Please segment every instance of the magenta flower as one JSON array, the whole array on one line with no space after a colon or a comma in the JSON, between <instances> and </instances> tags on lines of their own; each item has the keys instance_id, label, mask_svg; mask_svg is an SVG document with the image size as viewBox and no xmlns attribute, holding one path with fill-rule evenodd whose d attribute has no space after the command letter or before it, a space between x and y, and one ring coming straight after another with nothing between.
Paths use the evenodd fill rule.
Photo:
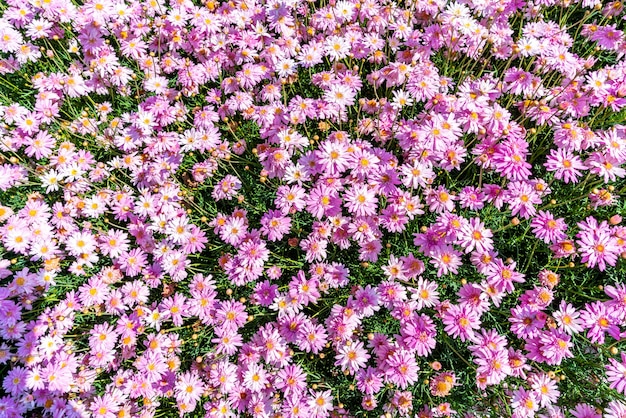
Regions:
<instances>
[{"instance_id":1,"label":"magenta flower","mask_svg":"<svg viewBox=\"0 0 626 418\"><path fill-rule=\"evenodd\" d=\"M604 229L592 230L581 230L577 235L578 239L577 242L581 256L581 262L586 263L587 267L594 268L597 264L599 271L604 271L607 265L612 266L616 264L619 250L615 238Z\"/></svg>"},{"instance_id":2,"label":"magenta flower","mask_svg":"<svg viewBox=\"0 0 626 418\"><path fill-rule=\"evenodd\" d=\"M179 375L175 385L175 394L177 402L182 402L190 404L199 401L205 389L205 387L203 383L195 373L190 372L186 372Z\"/></svg>"},{"instance_id":3,"label":"magenta flower","mask_svg":"<svg viewBox=\"0 0 626 418\"><path fill-rule=\"evenodd\" d=\"M378 200L375 193L365 185L355 185L344 193L343 197L345 201L347 210L357 216L370 216L375 214L376 212Z\"/></svg>"},{"instance_id":4,"label":"magenta flower","mask_svg":"<svg viewBox=\"0 0 626 418\"><path fill-rule=\"evenodd\" d=\"M357 371L356 376L356 380L358 389L368 395L371 395L378 392L383 386L383 382L381 376L382 375L377 369L370 367L361 368Z\"/></svg>"},{"instance_id":5,"label":"magenta flower","mask_svg":"<svg viewBox=\"0 0 626 418\"><path fill-rule=\"evenodd\" d=\"M518 215L525 219L533 217L536 213L536 209L534 205L540 204L542 201L535 189L529 182L523 181L516 181L514 182L510 182L508 189L506 192L506 197L512 217Z\"/></svg>"},{"instance_id":6,"label":"magenta flower","mask_svg":"<svg viewBox=\"0 0 626 418\"><path fill-rule=\"evenodd\" d=\"M534 391L528 391L525 389L520 387L514 391L511 401L511 407L515 412L517 417L522 418L529 418L534 416L536 411L540 408L540 404Z\"/></svg>"},{"instance_id":7,"label":"magenta flower","mask_svg":"<svg viewBox=\"0 0 626 418\"><path fill-rule=\"evenodd\" d=\"M474 336L474 330L480 329L480 316L472 309L467 305L452 305L442 314L442 320L445 326L445 332L453 338L460 338L460 341L473 340Z\"/></svg>"},{"instance_id":8,"label":"magenta flower","mask_svg":"<svg viewBox=\"0 0 626 418\"><path fill-rule=\"evenodd\" d=\"M269 210L261 219L261 233L267 236L269 241L278 241L282 239L284 235L288 233L291 227L291 218L284 216L278 211L274 210Z\"/></svg>"},{"instance_id":9,"label":"magenta flower","mask_svg":"<svg viewBox=\"0 0 626 418\"><path fill-rule=\"evenodd\" d=\"M367 361L370 357L363 345L363 343L359 341L353 342L347 341L351 344L347 343L337 351L335 366L341 366L342 371L347 370L352 374L353 374L366 365Z\"/></svg>"},{"instance_id":10,"label":"magenta flower","mask_svg":"<svg viewBox=\"0 0 626 418\"><path fill-rule=\"evenodd\" d=\"M529 145L525 140L513 139L505 141L497 146L492 160L496 170L503 176L512 181L519 181L527 179L531 176L531 165L526 161Z\"/></svg>"},{"instance_id":11,"label":"magenta flower","mask_svg":"<svg viewBox=\"0 0 626 418\"><path fill-rule=\"evenodd\" d=\"M599 301L585 305L585 309L580 311L580 317L581 325L587 329L587 337L594 343L603 344L605 340L605 334L607 333L617 340L620 340L619 320L614 306L609 306Z\"/></svg>"},{"instance_id":12,"label":"magenta flower","mask_svg":"<svg viewBox=\"0 0 626 418\"><path fill-rule=\"evenodd\" d=\"M408 320L402 321L400 331L402 337L398 339L399 344L410 351L415 351L418 356L425 357L429 355L436 346L436 339L437 333L436 328L431 318L423 314L418 315L414 315Z\"/></svg>"},{"instance_id":13,"label":"magenta flower","mask_svg":"<svg viewBox=\"0 0 626 418\"><path fill-rule=\"evenodd\" d=\"M388 381L396 385L402 389L406 388L417 381L419 368L415 359L415 356L408 351L404 350L397 350L385 361L388 367L385 374Z\"/></svg>"},{"instance_id":14,"label":"magenta flower","mask_svg":"<svg viewBox=\"0 0 626 418\"><path fill-rule=\"evenodd\" d=\"M425 193L426 195L426 202L429 206L429 210L432 212L439 213L446 211L450 212L454 207L454 202L458 198L450 193L444 186L439 186L435 189L427 189Z\"/></svg>"},{"instance_id":15,"label":"magenta flower","mask_svg":"<svg viewBox=\"0 0 626 418\"><path fill-rule=\"evenodd\" d=\"M481 253L485 253L493 250L493 241L491 238L493 235L491 231L485 227L483 222L478 218L472 218L469 222L462 225L457 236L457 242L461 247L465 248L465 253L470 253L475 249Z\"/></svg>"},{"instance_id":16,"label":"magenta flower","mask_svg":"<svg viewBox=\"0 0 626 418\"><path fill-rule=\"evenodd\" d=\"M497 259L492 263L491 263L486 274L489 283L496 287L501 292L505 292L510 293L514 291L515 287L515 283L525 283L524 274L515 271L516 263L512 263L506 266L501 259Z\"/></svg>"},{"instance_id":17,"label":"magenta flower","mask_svg":"<svg viewBox=\"0 0 626 418\"><path fill-rule=\"evenodd\" d=\"M582 174L581 170L586 170L587 168L582 162L579 157L575 155L570 151L563 148L558 148L550 151L550 155L547 157L547 161L544 165L548 171L555 172L554 177L559 180L563 180L566 184L570 182L575 183L579 182L579 178Z\"/></svg>"},{"instance_id":18,"label":"magenta flower","mask_svg":"<svg viewBox=\"0 0 626 418\"><path fill-rule=\"evenodd\" d=\"M276 387L284 392L288 396L292 394L300 394L306 389L306 374L302 368L296 364L285 366L280 370L277 375Z\"/></svg>"},{"instance_id":19,"label":"magenta flower","mask_svg":"<svg viewBox=\"0 0 626 418\"><path fill-rule=\"evenodd\" d=\"M437 247L433 251L430 262L437 268L437 276L440 277L449 273L458 274L458 269L462 264L461 255L462 253L447 245L441 247Z\"/></svg>"},{"instance_id":20,"label":"magenta flower","mask_svg":"<svg viewBox=\"0 0 626 418\"><path fill-rule=\"evenodd\" d=\"M567 228L563 218L555 219L553 215L548 211L540 211L533 219L530 226L533 228L533 232L537 238L542 240L547 244L553 244L568 238L565 232Z\"/></svg>"},{"instance_id":21,"label":"magenta flower","mask_svg":"<svg viewBox=\"0 0 626 418\"><path fill-rule=\"evenodd\" d=\"M324 418L328 416L330 411L332 411L333 407L332 403L333 397L330 390L324 392L320 391L315 392L311 391L311 396L308 402L309 411L311 415L310 416L314 418Z\"/></svg>"}]
</instances>

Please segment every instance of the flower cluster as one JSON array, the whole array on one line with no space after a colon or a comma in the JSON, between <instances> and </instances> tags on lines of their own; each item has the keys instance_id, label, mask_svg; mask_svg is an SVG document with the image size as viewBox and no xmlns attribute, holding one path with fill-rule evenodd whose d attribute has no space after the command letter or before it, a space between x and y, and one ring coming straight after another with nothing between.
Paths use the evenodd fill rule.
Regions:
<instances>
[{"instance_id":1,"label":"flower cluster","mask_svg":"<svg viewBox=\"0 0 626 418\"><path fill-rule=\"evenodd\" d=\"M271 1L61 0L22 2L10 0L0 7L0 326L1 416L16 417L31 413L57 417L149 418L175 409L174 415L196 412L207 417L347 417L355 414L423 417L504 415L515 417L626 417L626 287L623 283L626 235L622 220L626 170L626 44L623 3L489 0L391 2L385 0ZM602 399L572 399L560 385L576 360L588 356L596 362L594 378L608 388Z\"/></svg>"}]
</instances>

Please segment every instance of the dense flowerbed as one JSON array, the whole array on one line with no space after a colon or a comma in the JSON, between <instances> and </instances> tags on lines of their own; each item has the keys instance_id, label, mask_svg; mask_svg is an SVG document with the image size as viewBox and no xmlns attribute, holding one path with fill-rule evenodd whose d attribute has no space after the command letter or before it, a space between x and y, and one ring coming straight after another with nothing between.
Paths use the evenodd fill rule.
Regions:
<instances>
[{"instance_id":1,"label":"dense flowerbed","mask_svg":"<svg viewBox=\"0 0 626 418\"><path fill-rule=\"evenodd\" d=\"M0 5L0 417L175 417L340 417L409 416L625 418L626 402L626 206L621 198L626 192L626 46L624 5L619 1L483 0L202 1L198 0L8 0Z\"/></svg>"}]
</instances>

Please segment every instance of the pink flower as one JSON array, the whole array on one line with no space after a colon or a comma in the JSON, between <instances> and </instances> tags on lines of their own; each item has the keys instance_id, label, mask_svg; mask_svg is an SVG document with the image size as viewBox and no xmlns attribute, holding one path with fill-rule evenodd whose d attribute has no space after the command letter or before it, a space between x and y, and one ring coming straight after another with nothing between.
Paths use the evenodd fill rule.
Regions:
<instances>
[{"instance_id":1,"label":"pink flower","mask_svg":"<svg viewBox=\"0 0 626 418\"><path fill-rule=\"evenodd\" d=\"M540 404L537 399L536 394L532 391L528 391L525 389L520 387L514 391L511 401L511 407L516 413L518 417L523 418L529 418L534 417L535 413L539 408Z\"/></svg>"},{"instance_id":2,"label":"pink flower","mask_svg":"<svg viewBox=\"0 0 626 418\"><path fill-rule=\"evenodd\" d=\"M571 350L572 345L570 336L558 330L551 329L551 330L542 332L538 335L528 339L524 349L528 352L527 358L532 360L545 363L549 365L560 365L563 359L573 357Z\"/></svg>"},{"instance_id":3,"label":"pink flower","mask_svg":"<svg viewBox=\"0 0 626 418\"><path fill-rule=\"evenodd\" d=\"M467 283L461 286L460 290L458 291L459 301L459 305L465 304L469 306L473 309L478 313L481 314L485 312L489 309L489 304L488 295L484 291L478 284L472 283Z\"/></svg>"},{"instance_id":4,"label":"pink flower","mask_svg":"<svg viewBox=\"0 0 626 418\"><path fill-rule=\"evenodd\" d=\"M372 367L368 367L366 368L360 368L357 372L356 376L357 388L361 391L368 395L372 395L378 392L383 386L383 382L381 377L381 373L376 369Z\"/></svg>"},{"instance_id":5,"label":"pink flower","mask_svg":"<svg viewBox=\"0 0 626 418\"><path fill-rule=\"evenodd\" d=\"M589 404L579 403L574 409L569 411L574 418L600 418L603 416L597 412L595 407Z\"/></svg>"},{"instance_id":6,"label":"pink flower","mask_svg":"<svg viewBox=\"0 0 626 418\"><path fill-rule=\"evenodd\" d=\"M437 268L437 276L440 277L449 273L458 274L458 269L462 264L461 253L450 246L446 245L441 247L437 247L433 251L430 262Z\"/></svg>"},{"instance_id":7,"label":"pink flower","mask_svg":"<svg viewBox=\"0 0 626 418\"><path fill-rule=\"evenodd\" d=\"M365 185L359 185L357 184L344 193L345 206L349 212L357 216L368 216L376 214L378 200L375 193Z\"/></svg>"},{"instance_id":8,"label":"pink flower","mask_svg":"<svg viewBox=\"0 0 626 418\"><path fill-rule=\"evenodd\" d=\"M626 170L622 166L624 161L613 157L609 153L593 152L585 162L591 173L600 175L603 179L605 183L617 181L617 177L622 178L626 176Z\"/></svg>"},{"instance_id":9,"label":"pink flower","mask_svg":"<svg viewBox=\"0 0 626 418\"><path fill-rule=\"evenodd\" d=\"M476 346L472 346L473 353L475 357L474 361L478 366L476 370L477 375L484 379L484 385L496 385L503 381L508 376L512 374L512 370L510 366L508 351L501 349L492 349L488 346L483 346L476 349Z\"/></svg>"},{"instance_id":10,"label":"pink flower","mask_svg":"<svg viewBox=\"0 0 626 418\"><path fill-rule=\"evenodd\" d=\"M540 211L533 219L530 226L533 228L533 232L537 238L542 240L547 244L551 244L566 239L568 235L564 232L568 229L563 218L555 219L553 215L548 211Z\"/></svg>"},{"instance_id":11,"label":"pink flower","mask_svg":"<svg viewBox=\"0 0 626 418\"><path fill-rule=\"evenodd\" d=\"M277 389L282 390L286 396L293 394L300 394L306 389L306 374L300 365L294 364L285 367L278 371L277 376L276 385Z\"/></svg>"},{"instance_id":12,"label":"pink flower","mask_svg":"<svg viewBox=\"0 0 626 418\"><path fill-rule=\"evenodd\" d=\"M89 343L91 348L95 350L101 349L107 351L113 349L116 342L118 336L114 329L107 323L94 325L93 330L90 330L90 334Z\"/></svg>"},{"instance_id":13,"label":"pink flower","mask_svg":"<svg viewBox=\"0 0 626 418\"><path fill-rule=\"evenodd\" d=\"M261 219L261 226L260 232L267 236L269 241L278 241L282 239L284 235L290 231L291 225L291 218L284 216L278 210L269 210Z\"/></svg>"},{"instance_id":14,"label":"pink flower","mask_svg":"<svg viewBox=\"0 0 626 418\"><path fill-rule=\"evenodd\" d=\"M413 407L413 397L411 391L395 391L392 399L391 404L397 409L401 416L407 416L411 411Z\"/></svg>"},{"instance_id":15,"label":"pink flower","mask_svg":"<svg viewBox=\"0 0 626 418\"><path fill-rule=\"evenodd\" d=\"M436 328L431 318L423 314L418 315L413 315L407 320L401 321L400 332L402 337L398 339L399 344L404 348L416 352L418 356L425 357L429 355L436 346L436 342L435 338L437 334Z\"/></svg>"},{"instance_id":16,"label":"pink flower","mask_svg":"<svg viewBox=\"0 0 626 418\"><path fill-rule=\"evenodd\" d=\"M112 396L108 394L101 396L96 396L93 400L89 406L89 408L93 413L93 417L104 418L115 418L120 408L118 402L116 402Z\"/></svg>"},{"instance_id":17,"label":"pink flower","mask_svg":"<svg viewBox=\"0 0 626 418\"><path fill-rule=\"evenodd\" d=\"M400 170L403 175L402 183L407 187L417 189L420 187L427 187L427 185L431 183L435 176L434 172L432 170L432 165L427 161L422 161L415 159L410 166L408 163L400 167Z\"/></svg>"},{"instance_id":18,"label":"pink flower","mask_svg":"<svg viewBox=\"0 0 626 418\"><path fill-rule=\"evenodd\" d=\"M518 213L522 218L527 219L536 214L536 209L534 205L542 203L541 199L534 188L529 182L523 181L515 181L509 183L506 193L506 197L512 216L516 216Z\"/></svg>"},{"instance_id":19,"label":"pink flower","mask_svg":"<svg viewBox=\"0 0 626 418\"><path fill-rule=\"evenodd\" d=\"M519 181L527 179L531 176L530 165L526 160L529 146L526 141L519 139L511 139L497 145L492 160L497 171L503 176L512 181Z\"/></svg>"},{"instance_id":20,"label":"pink flower","mask_svg":"<svg viewBox=\"0 0 626 418\"><path fill-rule=\"evenodd\" d=\"M19 395L26 389L25 385L27 377L27 369L17 366L9 370L4 378L2 386L5 391L13 396L17 397Z\"/></svg>"},{"instance_id":21,"label":"pink flower","mask_svg":"<svg viewBox=\"0 0 626 418\"><path fill-rule=\"evenodd\" d=\"M213 198L218 201L224 199L231 200L235 196L242 185L241 181L236 177L232 175L227 175L221 180L220 180L213 190L212 195Z\"/></svg>"},{"instance_id":22,"label":"pink flower","mask_svg":"<svg viewBox=\"0 0 626 418\"><path fill-rule=\"evenodd\" d=\"M353 307L358 313L364 317L368 317L373 315L376 311L380 310L379 303L379 296L376 288L372 288L369 284L365 288L359 287L359 289L355 292L353 301Z\"/></svg>"},{"instance_id":23,"label":"pink flower","mask_svg":"<svg viewBox=\"0 0 626 418\"><path fill-rule=\"evenodd\" d=\"M419 368L413 354L406 350L397 350L386 360L387 368L385 375L389 382L395 384L402 389L406 388L417 381Z\"/></svg>"},{"instance_id":24,"label":"pink flower","mask_svg":"<svg viewBox=\"0 0 626 418\"><path fill-rule=\"evenodd\" d=\"M599 271L605 271L607 264L612 267L616 264L619 254L619 249L616 238L609 233L608 228L590 229L586 228L582 228L577 235L577 243L579 247L579 254L581 254L581 262L586 263L587 267L594 268L597 264ZM583 224L579 223L579 227Z\"/></svg>"},{"instance_id":25,"label":"pink flower","mask_svg":"<svg viewBox=\"0 0 626 418\"><path fill-rule=\"evenodd\" d=\"M368 261L375 262L378 260L378 256L382 248L382 243L378 240L373 240L371 241L364 242L360 244L359 255L359 260L364 261Z\"/></svg>"},{"instance_id":26,"label":"pink flower","mask_svg":"<svg viewBox=\"0 0 626 418\"><path fill-rule=\"evenodd\" d=\"M222 324L225 328L229 328L235 330L242 326L246 323L248 316L245 309L245 305L238 301L228 300L220 302L219 306L215 312L215 318L217 322Z\"/></svg>"},{"instance_id":27,"label":"pink flower","mask_svg":"<svg viewBox=\"0 0 626 418\"><path fill-rule=\"evenodd\" d=\"M577 183L582 173L580 170L586 170L587 168L582 162L578 156L574 155L572 151L562 148L558 148L550 151L550 155L547 157L547 161L544 165L548 171L555 172L554 177L559 180L563 180L566 184L570 182Z\"/></svg>"},{"instance_id":28,"label":"pink flower","mask_svg":"<svg viewBox=\"0 0 626 418\"><path fill-rule=\"evenodd\" d=\"M337 350L336 360L335 365L341 367L342 371L349 370L350 374L353 374L361 368L365 366L370 356L367 351L363 346L363 343L359 341L353 342L349 340L345 345Z\"/></svg>"},{"instance_id":29,"label":"pink flower","mask_svg":"<svg viewBox=\"0 0 626 418\"><path fill-rule=\"evenodd\" d=\"M117 261L118 261L120 269L125 272L126 275L133 277L139 275L142 270L147 266L147 255L144 251L139 248L135 248L126 253L121 254Z\"/></svg>"},{"instance_id":30,"label":"pink flower","mask_svg":"<svg viewBox=\"0 0 626 418\"><path fill-rule=\"evenodd\" d=\"M199 378L196 373L190 372L186 372L179 375L174 388L177 402L183 402L189 404L194 404L199 401L205 389L205 385Z\"/></svg>"},{"instance_id":31,"label":"pink flower","mask_svg":"<svg viewBox=\"0 0 626 418\"><path fill-rule=\"evenodd\" d=\"M277 188L275 203L278 209L280 209L284 215L285 214L292 212L294 213L301 210L305 207L305 199L306 193L304 189L296 184L292 186L281 186Z\"/></svg>"},{"instance_id":32,"label":"pink flower","mask_svg":"<svg viewBox=\"0 0 626 418\"><path fill-rule=\"evenodd\" d=\"M580 314L574 307L574 306L568 303L564 300L562 300L559 305L558 310L554 311L552 315L556 321L559 328L568 334L572 334L582 332L583 330L580 318Z\"/></svg>"},{"instance_id":33,"label":"pink flower","mask_svg":"<svg viewBox=\"0 0 626 418\"><path fill-rule=\"evenodd\" d=\"M216 353L224 353L228 355L233 355L237 353L238 348L242 346L243 343L241 335L236 332L238 331L228 328L223 328L219 327L215 329L215 333L216 337L210 341L216 345L215 349Z\"/></svg>"},{"instance_id":34,"label":"pink flower","mask_svg":"<svg viewBox=\"0 0 626 418\"><path fill-rule=\"evenodd\" d=\"M306 201L307 209L314 217L321 219L324 215L329 216L334 216L340 214L341 200L336 189L323 183L320 183L310 191L308 198Z\"/></svg>"},{"instance_id":35,"label":"pink flower","mask_svg":"<svg viewBox=\"0 0 626 418\"><path fill-rule=\"evenodd\" d=\"M515 333L520 338L527 338L537 336L545 325L547 317L545 313L537 309L527 305L521 305L511 309L511 315L508 320L511 322L511 331Z\"/></svg>"},{"instance_id":36,"label":"pink flower","mask_svg":"<svg viewBox=\"0 0 626 418\"><path fill-rule=\"evenodd\" d=\"M82 305L91 307L98 305L104 302L107 298L109 294L108 286L99 279L93 276L88 282L79 288L79 295Z\"/></svg>"},{"instance_id":37,"label":"pink flower","mask_svg":"<svg viewBox=\"0 0 626 418\"><path fill-rule=\"evenodd\" d=\"M323 173L328 177L334 177L339 176L342 172L348 168L349 161L347 157L346 149L346 145L340 142L327 140L323 142L315 152L317 164L319 165L319 171Z\"/></svg>"},{"instance_id":38,"label":"pink flower","mask_svg":"<svg viewBox=\"0 0 626 418\"><path fill-rule=\"evenodd\" d=\"M492 263L490 265L486 273L489 284L493 285L501 292L505 292L510 293L514 291L515 287L515 283L525 283L524 274L515 271L516 263L514 262L506 266L501 259L497 259Z\"/></svg>"},{"instance_id":39,"label":"pink flower","mask_svg":"<svg viewBox=\"0 0 626 418\"><path fill-rule=\"evenodd\" d=\"M421 260L415 257L413 253L409 253L408 255L400 258L400 262L401 261L404 268L404 273L407 279L413 279L423 273L425 269L424 262Z\"/></svg>"},{"instance_id":40,"label":"pink flower","mask_svg":"<svg viewBox=\"0 0 626 418\"><path fill-rule=\"evenodd\" d=\"M610 401L604 411L603 418L622 418L626 416L626 404L622 402L618 401Z\"/></svg>"},{"instance_id":41,"label":"pink flower","mask_svg":"<svg viewBox=\"0 0 626 418\"><path fill-rule=\"evenodd\" d=\"M266 383L268 383L267 374L265 370L261 365L254 363L249 363L247 369L243 376L243 386L253 392L259 392L265 388Z\"/></svg>"},{"instance_id":42,"label":"pink flower","mask_svg":"<svg viewBox=\"0 0 626 418\"><path fill-rule=\"evenodd\" d=\"M557 382L544 373L539 374L534 374L529 377L530 384L541 406L544 407L556 403L560 394L558 387Z\"/></svg>"},{"instance_id":43,"label":"pink flower","mask_svg":"<svg viewBox=\"0 0 626 418\"><path fill-rule=\"evenodd\" d=\"M615 308L607 305L599 301L584 305L585 309L580 312L580 319L583 327L587 329L587 335L592 343L603 344L605 340L605 333L607 333L617 340L620 339L619 321Z\"/></svg>"},{"instance_id":44,"label":"pink flower","mask_svg":"<svg viewBox=\"0 0 626 418\"><path fill-rule=\"evenodd\" d=\"M459 194L459 201L461 208L468 208L475 211L481 210L484 206L486 198L481 189L476 187L468 186L463 188Z\"/></svg>"},{"instance_id":45,"label":"pink flower","mask_svg":"<svg viewBox=\"0 0 626 418\"><path fill-rule=\"evenodd\" d=\"M451 212L454 207L454 202L458 198L450 193L444 186L439 186L435 189L430 189L430 188L425 191L426 198L426 202L429 206L429 211L437 213L441 213L445 211Z\"/></svg>"},{"instance_id":46,"label":"pink flower","mask_svg":"<svg viewBox=\"0 0 626 418\"><path fill-rule=\"evenodd\" d=\"M306 322L301 328L298 333L297 341L296 342L301 349L306 352L311 352L316 354L324 348L328 337L324 327L319 324L315 324L311 322Z\"/></svg>"},{"instance_id":47,"label":"pink flower","mask_svg":"<svg viewBox=\"0 0 626 418\"><path fill-rule=\"evenodd\" d=\"M248 226L246 219L232 216L227 219L224 224L219 233L221 239L225 242L236 247L246 235Z\"/></svg>"},{"instance_id":48,"label":"pink flower","mask_svg":"<svg viewBox=\"0 0 626 418\"><path fill-rule=\"evenodd\" d=\"M387 278L392 280L396 279L405 280L404 271L404 267L402 263L396 256L392 254L389 258L387 265L383 266L381 268Z\"/></svg>"},{"instance_id":49,"label":"pink flower","mask_svg":"<svg viewBox=\"0 0 626 418\"><path fill-rule=\"evenodd\" d=\"M453 338L459 338L463 341L469 340L473 340L474 336L474 330L480 329L480 323L481 323L479 315L467 305L452 305L442 314L442 320L445 326L445 332Z\"/></svg>"},{"instance_id":50,"label":"pink flower","mask_svg":"<svg viewBox=\"0 0 626 418\"><path fill-rule=\"evenodd\" d=\"M465 248L465 253L469 253L475 249L482 253L490 252L493 248L493 241L491 238L493 235L490 229L485 228L484 224L478 217L470 219L469 223L464 223L461 227L457 239L458 245Z\"/></svg>"},{"instance_id":51,"label":"pink flower","mask_svg":"<svg viewBox=\"0 0 626 418\"><path fill-rule=\"evenodd\" d=\"M332 411L333 407L332 403L333 397L330 390L322 392L323 391L311 391L311 397L308 402L309 411L312 418L325 418L329 416L329 412Z\"/></svg>"}]
</instances>

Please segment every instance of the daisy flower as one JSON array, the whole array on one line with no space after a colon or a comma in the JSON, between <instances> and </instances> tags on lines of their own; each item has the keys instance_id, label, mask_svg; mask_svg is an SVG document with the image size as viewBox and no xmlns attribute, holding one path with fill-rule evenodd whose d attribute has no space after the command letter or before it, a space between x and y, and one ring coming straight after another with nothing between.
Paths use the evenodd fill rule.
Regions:
<instances>
[{"instance_id":1,"label":"daisy flower","mask_svg":"<svg viewBox=\"0 0 626 418\"><path fill-rule=\"evenodd\" d=\"M284 235L290 231L291 225L291 220L289 217L285 216L278 210L271 210L265 213L261 219L261 233L267 235L269 241L278 241L282 239Z\"/></svg>"},{"instance_id":2,"label":"daisy flower","mask_svg":"<svg viewBox=\"0 0 626 418\"><path fill-rule=\"evenodd\" d=\"M511 211L511 216L515 216L519 214L522 218L527 219L533 217L536 213L536 209L534 205L542 203L541 199L533 186L529 182L521 181L509 182L507 193L506 194L506 199Z\"/></svg>"},{"instance_id":3,"label":"daisy flower","mask_svg":"<svg viewBox=\"0 0 626 418\"><path fill-rule=\"evenodd\" d=\"M491 238L493 234L490 229L485 228L484 224L480 219L476 217L467 222L463 223L458 233L457 240L458 245L465 248L465 253L470 253L475 249L481 253L486 253L493 250L493 241Z\"/></svg>"},{"instance_id":4,"label":"daisy flower","mask_svg":"<svg viewBox=\"0 0 626 418\"><path fill-rule=\"evenodd\" d=\"M546 244L550 244L567 239L567 235L564 231L568 230L563 218L554 219L554 216L548 211L539 211L539 213L535 216L531 222L531 228L533 228L533 232L537 238L543 240Z\"/></svg>"},{"instance_id":5,"label":"daisy flower","mask_svg":"<svg viewBox=\"0 0 626 418\"><path fill-rule=\"evenodd\" d=\"M587 336L592 343L603 344L605 340L605 333L609 333L613 338L618 339L620 335L618 314L614 307L609 307L605 304L599 301L586 304L584 309L580 313L580 317L581 325L587 329Z\"/></svg>"},{"instance_id":6,"label":"daisy flower","mask_svg":"<svg viewBox=\"0 0 626 418\"><path fill-rule=\"evenodd\" d=\"M563 183L577 183L582 174L581 170L587 170L587 168L578 156L574 155L573 152L564 148L558 148L550 151L550 155L548 156L544 165L548 171L553 172L556 179L565 181Z\"/></svg>"},{"instance_id":7,"label":"daisy flower","mask_svg":"<svg viewBox=\"0 0 626 418\"><path fill-rule=\"evenodd\" d=\"M301 349L306 352L311 352L315 354L319 353L324 347L327 341L327 334L324 327L322 325L309 322L302 326L298 333L297 341L296 342Z\"/></svg>"},{"instance_id":8,"label":"daisy flower","mask_svg":"<svg viewBox=\"0 0 626 418\"><path fill-rule=\"evenodd\" d=\"M597 266L600 271L604 271L607 265L612 266L616 264L619 254L619 248L616 244L616 238L605 229L592 230L584 228L577 235L578 252L581 256L581 262L586 264L590 268Z\"/></svg>"},{"instance_id":9,"label":"daisy flower","mask_svg":"<svg viewBox=\"0 0 626 418\"><path fill-rule=\"evenodd\" d=\"M562 300L559 305L559 308L552 314L557 323L560 329L568 334L572 334L582 332L583 330L580 318L580 314L574 307L574 306L568 303L564 300Z\"/></svg>"},{"instance_id":10,"label":"daisy flower","mask_svg":"<svg viewBox=\"0 0 626 418\"><path fill-rule=\"evenodd\" d=\"M204 383L199 378L195 372L187 371L178 376L174 388L176 400L179 402L183 402L189 404L199 401L205 389Z\"/></svg>"},{"instance_id":11,"label":"daisy flower","mask_svg":"<svg viewBox=\"0 0 626 418\"><path fill-rule=\"evenodd\" d=\"M425 307L429 308L435 306L439 301L439 293L437 290L438 286L436 282L430 281L427 279L423 279L421 276L418 280L417 285L415 289L411 291L411 299L417 302L416 310L420 310Z\"/></svg>"},{"instance_id":12,"label":"daisy flower","mask_svg":"<svg viewBox=\"0 0 626 418\"><path fill-rule=\"evenodd\" d=\"M436 247L433 251L430 262L437 268L437 278L450 273L454 274L458 274L458 269L462 264L461 257L462 253L447 245Z\"/></svg>"},{"instance_id":13,"label":"daisy flower","mask_svg":"<svg viewBox=\"0 0 626 418\"><path fill-rule=\"evenodd\" d=\"M264 368L260 365L255 363L250 363L248 367L243 376L243 386L252 391L253 392L261 392L265 387L266 383L268 383L267 377L267 373Z\"/></svg>"},{"instance_id":14,"label":"daisy flower","mask_svg":"<svg viewBox=\"0 0 626 418\"><path fill-rule=\"evenodd\" d=\"M544 373L539 374L530 375L529 379L531 386L541 406L544 407L556 403L560 394L558 387L557 382Z\"/></svg>"},{"instance_id":15,"label":"daisy flower","mask_svg":"<svg viewBox=\"0 0 626 418\"><path fill-rule=\"evenodd\" d=\"M349 212L354 214L356 216L368 216L376 214L378 200L375 193L365 185L355 185L344 193L345 206Z\"/></svg>"},{"instance_id":16,"label":"daisy flower","mask_svg":"<svg viewBox=\"0 0 626 418\"><path fill-rule=\"evenodd\" d=\"M389 259L387 264L381 268L385 274L386 277L392 280L395 279L405 280L404 270L404 266L401 260L392 254Z\"/></svg>"},{"instance_id":17,"label":"daisy flower","mask_svg":"<svg viewBox=\"0 0 626 418\"><path fill-rule=\"evenodd\" d=\"M322 392L323 391L311 391L311 396L309 399L308 404L310 416L313 418L324 418L329 416L329 412L333 410L333 397L330 390Z\"/></svg>"},{"instance_id":18,"label":"daisy flower","mask_svg":"<svg viewBox=\"0 0 626 418\"><path fill-rule=\"evenodd\" d=\"M535 416L535 412L539 409L540 405L535 393L532 391L528 391L521 387L514 391L511 401L511 408L516 411L517 415L521 418L530 418Z\"/></svg>"},{"instance_id":19,"label":"daisy flower","mask_svg":"<svg viewBox=\"0 0 626 418\"><path fill-rule=\"evenodd\" d=\"M418 377L419 366L417 364L414 354L406 350L397 350L386 360L387 368L385 375L389 382L395 384L402 389L406 388L417 381Z\"/></svg>"},{"instance_id":20,"label":"daisy flower","mask_svg":"<svg viewBox=\"0 0 626 418\"><path fill-rule=\"evenodd\" d=\"M361 368L365 367L367 361L370 357L363 345L363 343L359 341L353 342L348 340L345 345L340 348L337 352L335 365L341 367L342 371L348 370L352 375Z\"/></svg>"},{"instance_id":21,"label":"daisy flower","mask_svg":"<svg viewBox=\"0 0 626 418\"><path fill-rule=\"evenodd\" d=\"M368 395L371 395L378 392L383 386L383 382L381 377L381 373L376 369L372 367L368 367L359 369L356 375L356 384L358 389Z\"/></svg>"},{"instance_id":22,"label":"daisy flower","mask_svg":"<svg viewBox=\"0 0 626 418\"><path fill-rule=\"evenodd\" d=\"M430 188L425 191L426 198L426 202L429 206L429 211L436 213L451 212L455 206L454 202L458 198L450 193L444 186L439 186L435 189L430 189Z\"/></svg>"},{"instance_id":23,"label":"daisy flower","mask_svg":"<svg viewBox=\"0 0 626 418\"><path fill-rule=\"evenodd\" d=\"M459 338L463 341L474 339L474 330L480 329L480 323L481 323L479 315L468 305L451 305L444 313L442 319L446 333L454 338Z\"/></svg>"}]
</instances>

